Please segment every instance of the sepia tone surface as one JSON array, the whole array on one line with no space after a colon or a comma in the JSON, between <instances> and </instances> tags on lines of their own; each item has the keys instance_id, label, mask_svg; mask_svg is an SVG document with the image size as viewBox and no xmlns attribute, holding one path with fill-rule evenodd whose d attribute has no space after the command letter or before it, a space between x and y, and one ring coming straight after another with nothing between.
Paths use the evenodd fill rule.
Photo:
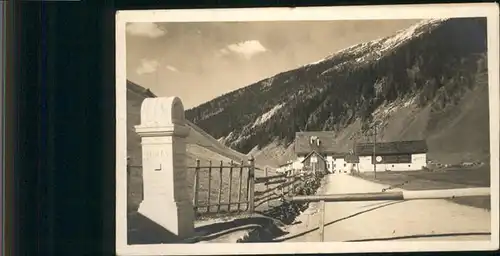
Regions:
<instances>
[{"instance_id":1,"label":"sepia tone surface","mask_svg":"<svg viewBox=\"0 0 500 256\"><path fill-rule=\"evenodd\" d=\"M355 44L383 37L416 23L419 20L401 20L391 21L382 20L378 21L329 21L245 22L163 23L131 23L127 25L127 78L132 81L146 88L150 88L157 96L176 95L184 100L186 110L229 92L247 86L255 82L282 72L319 60L332 53ZM192 93L196 91L204 93Z\"/></svg>"},{"instance_id":2,"label":"sepia tone surface","mask_svg":"<svg viewBox=\"0 0 500 256\"><path fill-rule=\"evenodd\" d=\"M491 102L488 65L490 61L486 18L424 19L356 21L305 21L164 23L126 23L127 37L127 155L129 160L128 191L128 244L202 244L264 242L320 242L435 241L493 241L498 232L492 228L497 212L492 203L491 177L498 172L498 163L491 163L491 123ZM188 239L162 234L161 228L141 213L140 206L144 201L143 189L149 185L143 178L144 172L157 171L145 166L140 141L134 127L141 123L139 110L145 98L179 96L186 109L186 124L190 131L183 156L165 156L185 164L187 181L183 187L188 189L196 214L194 235ZM358 202L307 202L323 196ZM403 146L419 142L418 150ZM296 149L298 138L307 145ZM391 145L391 150L383 150L385 145ZM393 202L381 198L392 198Z\"/></svg>"}]
</instances>

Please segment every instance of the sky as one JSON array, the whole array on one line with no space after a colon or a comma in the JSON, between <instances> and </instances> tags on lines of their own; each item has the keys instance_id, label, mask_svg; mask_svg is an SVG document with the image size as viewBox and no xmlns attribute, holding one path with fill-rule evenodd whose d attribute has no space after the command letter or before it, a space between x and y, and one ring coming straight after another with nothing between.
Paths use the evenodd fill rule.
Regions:
<instances>
[{"instance_id":1,"label":"sky","mask_svg":"<svg viewBox=\"0 0 500 256\"><path fill-rule=\"evenodd\" d=\"M187 23L183 22L159 23L128 23L126 27L126 43L127 79L149 89L159 97L179 96L183 102L185 109L189 109L229 92L247 86L276 74L314 62L349 46L391 35L416 23L419 20L369 20L367 21L277 21L255 22L209 22Z\"/></svg>"}]
</instances>

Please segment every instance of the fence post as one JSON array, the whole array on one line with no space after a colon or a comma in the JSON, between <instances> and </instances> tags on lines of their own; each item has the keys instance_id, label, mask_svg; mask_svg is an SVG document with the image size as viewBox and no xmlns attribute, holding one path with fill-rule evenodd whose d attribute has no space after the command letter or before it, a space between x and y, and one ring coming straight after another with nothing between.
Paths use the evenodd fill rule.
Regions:
<instances>
[{"instance_id":1,"label":"fence post","mask_svg":"<svg viewBox=\"0 0 500 256\"><path fill-rule=\"evenodd\" d=\"M268 169L269 168L265 167L265 176L267 179L268 175ZM269 191L269 186L268 182L264 183L266 184L266 191ZM267 200L267 205L269 208L270 202L270 200Z\"/></svg>"},{"instance_id":2,"label":"fence post","mask_svg":"<svg viewBox=\"0 0 500 256\"><path fill-rule=\"evenodd\" d=\"M198 159L196 159L196 164L194 178L193 195L193 205L196 213L197 210L199 193L199 178L200 164L200 160Z\"/></svg>"},{"instance_id":3,"label":"fence post","mask_svg":"<svg viewBox=\"0 0 500 256\"><path fill-rule=\"evenodd\" d=\"M209 160L208 175L208 190L207 207L207 213L210 213L211 199L211 188L212 170L212 162L213 161Z\"/></svg>"},{"instance_id":4,"label":"fence post","mask_svg":"<svg viewBox=\"0 0 500 256\"><path fill-rule=\"evenodd\" d=\"M239 172L239 179L238 196L238 212L240 212L241 206L241 202L242 186L243 174L244 162L245 161L241 160ZM247 190L248 192L248 187Z\"/></svg>"},{"instance_id":5,"label":"fence post","mask_svg":"<svg viewBox=\"0 0 500 256\"><path fill-rule=\"evenodd\" d=\"M219 184L218 201L218 207L217 212L220 212L221 208L221 204L223 183L223 162L221 159L220 163L219 178Z\"/></svg>"},{"instance_id":6,"label":"fence post","mask_svg":"<svg viewBox=\"0 0 500 256\"><path fill-rule=\"evenodd\" d=\"M194 233L194 211L186 177L187 168L186 157L186 145L185 138L189 135L190 129L186 124L183 104L178 97L160 98L148 98L143 101L141 108L141 124L135 127L136 133L141 137L143 172L144 198L139 207L139 212L146 217L180 238L191 237Z\"/></svg>"},{"instance_id":7,"label":"fence post","mask_svg":"<svg viewBox=\"0 0 500 256\"><path fill-rule=\"evenodd\" d=\"M325 217L325 202L326 201L322 200L320 202L320 220L319 227L320 241L323 242L324 242L324 235Z\"/></svg>"},{"instance_id":8,"label":"fence post","mask_svg":"<svg viewBox=\"0 0 500 256\"><path fill-rule=\"evenodd\" d=\"M253 213L255 209L254 208L255 204L254 200L255 172L254 158L252 155L249 160L249 170L248 181L249 179L248 186L249 195L248 197L249 209L250 213Z\"/></svg>"},{"instance_id":9,"label":"fence post","mask_svg":"<svg viewBox=\"0 0 500 256\"><path fill-rule=\"evenodd\" d=\"M229 180L229 190L228 195L229 193L228 204L228 212L231 212L232 195L232 191L233 167L233 160L231 160L230 163Z\"/></svg>"}]
</instances>

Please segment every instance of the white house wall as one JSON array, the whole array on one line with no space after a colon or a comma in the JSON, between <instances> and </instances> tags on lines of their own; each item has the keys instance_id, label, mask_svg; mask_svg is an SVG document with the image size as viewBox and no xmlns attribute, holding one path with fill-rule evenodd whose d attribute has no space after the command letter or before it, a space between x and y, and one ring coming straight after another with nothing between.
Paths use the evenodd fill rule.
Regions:
<instances>
[{"instance_id":1,"label":"white house wall","mask_svg":"<svg viewBox=\"0 0 500 256\"><path fill-rule=\"evenodd\" d=\"M333 171L333 164L334 160L332 156L327 156L326 159L328 168L328 172L332 173Z\"/></svg>"},{"instance_id":2,"label":"white house wall","mask_svg":"<svg viewBox=\"0 0 500 256\"><path fill-rule=\"evenodd\" d=\"M372 156L362 156L360 157L359 158L359 171L362 172L373 172L374 170L374 166L372 163ZM377 164L376 167L376 171L386 171L387 169L387 168L386 164Z\"/></svg>"},{"instance_id":3,"label":"white house wall","mask_svg":"<svg viewBox=\"0 0 500 256\"><path fill-rule=\"evenodd\" d=\"M424 152L423 154L413 154L412 157L412 163L418 167L420 168L428 166L427 165L427 156Z\"/></svg>"},{"instance_id":4,"label":"white house wall","mask_svg":"<svg viewBox=\"0 0 500 256\"><path fill-rule=\"evenodd\" d=\"M338 172L346 172L348 168L344 158L336 158L335 161L335 171Z\"/></svg>"},{"instance_id":5,"label":"white house wall","mask_svg":"<svg viewBox=\"0 0 500 256\"><path fill-rule=\"evenodd\" d=\"M426 165L427 161L426 154L412 154L412 163L408 163L386 164L376 164L376 171L415 171L420 170ZM359 172L373 172L374 168L371 160L372 156L362 156L358 159L360 160L359 167Z\"/></svg>"},{"instance_id":6,"label":"white house wall","mask_svg":"<svg viewBox=\"0 0 500 256\"><path fill-rule=\"evenodd\" d=\"M368 172L373 171L373 165L371 162L371 156L360 156L359 159L359 171L362 172Z\"/></svg>"},{"instance_id":7,"label":"white house wall","mask_svg":"<svg viewBox=\"0 0 500 256\"><path fill-rule=\"evenodd\" d=\"M302 162L304 158L303 157L299 157L297 160L292 163L292 169L296 170L300 170L304 167L303 166Z\"/></svg>"}]
</instances>

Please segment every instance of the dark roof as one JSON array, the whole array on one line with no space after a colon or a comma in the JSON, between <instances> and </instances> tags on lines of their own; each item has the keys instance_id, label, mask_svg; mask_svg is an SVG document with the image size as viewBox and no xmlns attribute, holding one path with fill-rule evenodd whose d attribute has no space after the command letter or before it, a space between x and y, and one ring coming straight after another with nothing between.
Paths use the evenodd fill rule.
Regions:
<instances>
[{"instance_id":1,"label":"dark roof","mask_svg":"<svg viewBox=\"0 0 500 256\"><path fill-rule=\"evenodd\" d=\"M425 140L414 140L412 141L405 141L383 142L377 142L376 144L375 153L378 155L401 154L423 153L427 153L428 149L427 145ZM373 155L373 143L357 143L355 146L355 151L356 155L360 156Z\"/></svg>"},{"instance_id":2,"label":"dark roof","mask_svg":"<svg viewBox=\"0 0 500 256\"><path fill-rule=\"evenodd\" d=\"M314 132L297 132L296 135L294 147L296 154L308 154L313 151L323 154L330 153L328 154L337 153L341 152L335 147L334 133L330 131L316 131ZM320 142L319 146L310 143L310 137L316 136Z\"/></svg>"},{"instance_id":3,"label":"dark roof","mask_svg":"<svg viewBox=\"0 0 500 256\"><path fill-rule=\"evenodd\" d=\"M313 150L313 151L309 153L309 154L304 157L304 160L301 161L302 163L312 156L314 154L318 156L324 161L326 162L326 160L322 155L317 152Z\"/></svg>"},{"instance_id":4,"label":"dark roof","mask_svg":"<svg viewBox=\"0 0 500 256\"><path fill-rule=\"evenodd\" d=\"M349 154L345 152L340 153L334 152L335 153L330 153L326 155L333 157L334 158L344 158Z\"/></svg>"},{"instance_id":5,"label":"dark roof","mask_svg":"<svg viewBox=\"0 0 500 256\"><path fill-rule=\"evenodd\" d=\"M350 154L346 155L344 159L345 159L345 162L350 163L359 163L359 157L357 155L353 155Z\"/></svg>"}]
</instances>

